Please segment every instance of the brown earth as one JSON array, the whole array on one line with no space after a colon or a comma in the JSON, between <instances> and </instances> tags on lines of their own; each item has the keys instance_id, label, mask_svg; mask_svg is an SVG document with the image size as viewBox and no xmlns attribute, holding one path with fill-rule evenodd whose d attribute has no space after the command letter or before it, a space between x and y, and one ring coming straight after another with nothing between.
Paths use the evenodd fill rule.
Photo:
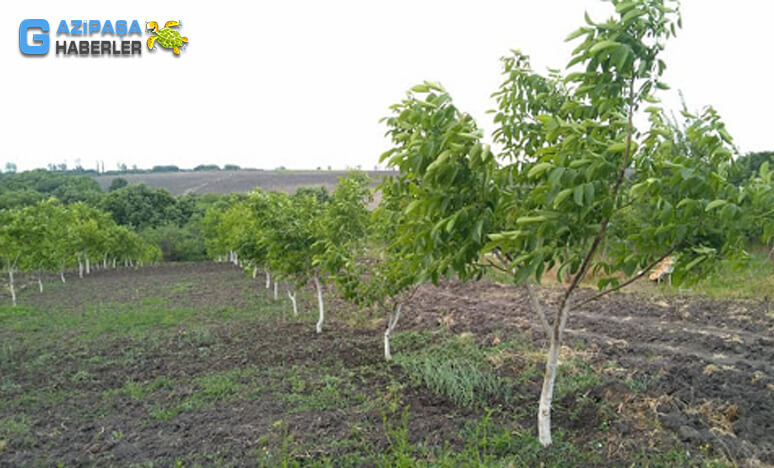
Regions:
<instances>
[{"instance_id":1,"label":"brown earth","mask_svg":"<svg viewBox=\"0 0 774 468\"><path fill-rule=\"evenodd\" d=\"M649 394L659 399L654 409L664 427L677 433L685 442L708 443L716 446L732 460L758 460L774 464L774 318L760 301L714 300L698 297L645 297L633 294L618 294L586 305L572 312L566 330L568 344L574 348L590 349L593 360L599 363L614 363L642 380L656 382L648 388ZM450 281L439 288L422 288L407 311L410 323L402 325L420 329L446 324L455 333L469 332L485 341L520 330L541 347L547 343L535 314L531 313L528 296L524 288L484 282L462 284ZM561 291L543 288L539 294L546 305L557 307ZM592 290L580 292L578 299L592 295Z\"/></svg>"},{"instance_id":2,"label":"brown earth","mask_svg":"<svg viewBox=\"0 0 774 468\"><path fill-rule=\"evenodd\" d=\"M101 304L138 304L146 297L164 297L172 307L207 311L204 321L189 321L152 337L108 336L92 341L79 340L77 333L29 347L23 335L10 329L0 329L0 342L19 350L8 362L0 360L1 377L15 385L0 387L0 420L23 415L30 430L0 446L0 466L67 464L123 465L147 460L166 466L178 459L207 465L254 464L265 450L281 448L288 436L293 442L297 461L344 456L352 449L335 441L356 441L378 454L390 445L381 420L393 397L410 408L409 442L435 447L463 448L463 430L481 411L461 408L420 386L408 385L400 367L381 361L380 322L353 327L344 306L330 300L331 317L322 336L313 333L314 305L310 294L301 303L305 319L227 320L232 310L246 310L259 316L268 299L260 281L251 280L229 265L204 263L97 272L84 280L56 286L41 295L29 287L20 294L20 303L44 310L86 316ZM673 438L695 452L706 446L741 465L774 464L774 320L757 301L717 301L694 297L646 297L622 294L589 304L573 313L568 324L568 353L579 352L599 370L611 374L585 395L571 395L556 403L555 427L570 430L575 444L598 443L608 465L630 464L631 450L648 450ZM541 347L545 341L522 288L487 282L463 284L448 281L439 287L423 286L406 308L399 330L470 332L483 345L518 335ZM155 409L172 407L193 394L195 377L247 368L260 369L260 380L250 397L218 400L200 409L160 420L149 417ZM301 393L314 396L328 375L332 368L346 376L340 404L301 411L284 397L294 389L289 374L301 376L309 387ZM152 383L162 377L184 383L172 389L155 389L148 400L107 396L129 382ZM507 424L507 415L522 405L533 406L540 384L538 374L527 384L526 396L506 406L498 400L491 403L502 411L497 423ZM580 407L587 400L608 403L618 413L603 445L599 441L599 417L594 405ZM632 415L640 410L657 420L665 434L641 426ZM646 383L642 396L635 397L619 376ZM514 375L520 371L517 357L499 368L500 373ZM540 296L549 307L557 302L557 290L541 289ZM45 366L17 366L51 355ZM523 425L530 428L533 411L528 409ZM581 407L581 417L571 417L572 410ZM86 368L88 379L74 378ZM210 332L197 338L204 325Z\"/></svg>"}]
</instances>

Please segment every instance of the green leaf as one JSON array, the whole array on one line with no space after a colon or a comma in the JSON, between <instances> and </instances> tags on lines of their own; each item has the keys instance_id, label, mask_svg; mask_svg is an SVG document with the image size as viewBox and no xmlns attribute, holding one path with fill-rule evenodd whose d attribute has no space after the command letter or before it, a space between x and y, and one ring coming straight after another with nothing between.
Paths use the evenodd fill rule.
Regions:
<instances>
[{"instance_id":1,"label":"green leaf","mask_svg":"<svg viewBox=\"0 0 774 468\"><path fill-rule=\"evenodd\" d=\"M632 1L626 1L628 2L623 2L616 5L616 12L620 14L623 14L635 7L640 2Z\"/></svg>"},{"instance_id":2,"label":"green leaf","mask_svg":"<svg viewBox=\"0 0 774 468\"><path fill-rule=\"evenodd\" d=\"M593 29L586 27L581 27L566 37L565 40L567 42L571 41L585 34L587 34L593 32Z\"/></svg>"},{"instance_id":3,"label":"green leaf","mask_svg":"<svg viewBox=\"0 0 774 468\"><path fill-rule=\"evenodd\" d=\"M627 23L631 21L633 19L644 14L645 13L641 10L637 9L632 9L625 14L623 15L621 20L623 23Z\"/></svg>"},{"instance_id":4,"label":"green leaf","mask_svg":"<svg viewBox=\"0 0 774 468\"><path fill-rule=\"evenodd\" d=\"M544 222L547 220L547 216L529 216L527 217L521 217L516 220L516 225L523 225L536 224Z\"/></svg>"},{"instance_id":5,"label":"green leaf","mask_svg":"<svg viewBox=\"0 0 774 468\"><path fill-rule=\"evenodd\" d=\"M706 206L705 211L706 212L724 206L728 203L726 200L718 199L711 202Z\"/></svg>"},{"instance_id":6,"label":"green leaf","mask_svg":"<svg viewBox=\"0 0 774 468\"><path fill-rule=\"evenodd\" d=\"M476 223L473 233L473 238L475 242L480 243L482 240L483 225L484 221L483 219L479 219Z\"/></svg>"},{"instance_id":7,"label":"green leaf","mask_svg":"<svg viewBox=\"0 0 774 468\"><path fill-rule=\"evenodd\" d=\"M604 50L620 46L621 44L615 41L609 40L603 40L594 45L589 51L590 54L594 55Z\"/></svg>"},{"instance_id":8,"label":"green leaf","mask_svg":"<svg viewBox=\"0 0 774 468\"><path fill-rule=\"evenodd\" d=\"M559 185L562 176L565 172L567 168L559 166L559 167L554 168L551 172L549 176L549 183L552 187L558 185Z\"/></svg>"},{"instance_id":9,"label":"green leaf","mask_svg":"<svg viewBox=\"0 0 774 468\"><path fill-rule=\"evenodd\" d=\"M430 172L434 171L437 167L441 165L448 159L451 154L451 150L445 150L439 154L437 158L427 167L426 172Z\"/></svg>"},{"instance_id":10,"label":"green leaf","mask_svg":"<svg viewBox=\"0 0 774 468\"><path fill-rule=\"evenodd\" d=\"M622 142L623 143L616 143L612 145L609 146L606 150L607 152L614 153L623 153L626 149L626 143Z\"/></svg>"},{"instance_id":11,"label":"green leaf","mask_svg":"<svg viewBox=\"0 0 774 468\"><path fill-rule=\"evenodd\" d=\"M416 85L411 88L411 91L418 93L426 93L430 90L429 86L422 84L420 85Z\"/></svg>"},{"instance_id":12,"label":"green leaf","mask_svg":"<svg viewBox=\"0 0 774 468\"><path fill-rule=\"evenodd\" d=\"M624 68L629 55L630 48L626 45L622 45L617 48L613 55L613 59L615 62L616 66L620 71Z\"/></svg>"},{"instance_id":13,"label":"green leaf","mask_svg":"<svg viewBox=\"0 0 774 468\"><path fill-rule=\"evenodd\" d=\"M554 166L553 164L545 162L539 163L532 167L527 174L528 178L536 178L543 174L546 171Z\"/></svg>"},{"instance_id":14,"label":"green leaf","mask_svg":"<svg viewBox=\"0 0 774 468\"><path fill-rule=\"evenodd\" d=\"M573 194L575 204L579 206L583 206L583 198L584 192L583 187L584 186L581 185L574 187Z\"/></svg>"},{"instance_id":15,"label":"green leaf","mask_svg":"<svg viewBox=\"0 0 774 468\"><path fill-rule=\"evenodd\" d=\"M688 264L686 266L683 270L687 272L688 271L689 271L700 263L707 259L703 256L699 256L692 261Z\"/></svg>"},{"instance_id":16,"label":"green leaf","mask_svg":"<svg viewBox=\"0 0 774 468\"><path fill-rule=\"evenodd\" d=\"M422 200L418 199L414 200L410 203L409 204L405 210L405 213L408 214L412 213L422 202Z\"/></svg>"},{"instance_id":17,"label":"green leaf","mask_svg":"<svg viewBox=\"0 0 774 468\"><path fill-rule=\"evenodd\" d=\"M573 169L579 168L592 162L592 160L590 159L584 158L582 159L574 160L570 162L569 167Z\"/></svg>"},{"instance_id":18,"label":"green leaf","mask_svg":"<svg viewBox=\"0 0 774 468\"><path fill-rule=\"evenodd\" d=\"M565 189L558 193L553 202L553 207L556 208L573 193L573 189L567 188L569 189Z\"/></svg>"},{"instance_id":19,"label":"green leaf","mask_svg":"<svg viewBox=\"0 0 774 468\"><path fill-rule=\"evenodd\" d=\"M587 205L592 205L594 201L595 193L595 189L593 184L592 183L588 183L584 185L585 199Z\"/></svg>"},{"instance_id":20,"label":"green leaf","mask_svg":"<svg viewBox=\"0 0 774 468\"><path fill-rule=\"evenodd\" d=\"M723 128L718 128L718 132L721 137L726 143L731 144L733 140L729 133Z\"/></svg>"}]
</instances>

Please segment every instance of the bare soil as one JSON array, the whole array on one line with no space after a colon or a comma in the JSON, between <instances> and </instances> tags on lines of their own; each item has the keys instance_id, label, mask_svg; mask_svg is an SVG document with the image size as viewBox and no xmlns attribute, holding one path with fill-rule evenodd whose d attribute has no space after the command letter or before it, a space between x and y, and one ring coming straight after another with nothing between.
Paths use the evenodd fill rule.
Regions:
<instances>
[{"instance_id":1,"label":"bare soil","mask_svg":"<svg viewBox=\"0 0 774 468\"><path fill-rule=\"evenodd\" d=\"M228 264L201 263L100 271L83 280L71 279L40 294L28 287L20 294L20 304L64 314L85 314L101 304L138 304L146 297L164 297L170 308L192 308L198 319L180 323L162 333L147 335L109 335L88 341L75 332L30 345L29 330L0 329L0 341L15 352L0 362L0 422L20 419L28 429L9 433L0 445L0 466L65 465L125 465L145 461L167 466L178 460L209 465L253 465L266 453L279 450L292 439L295 460L336 459L351 452L354 441L378 454L390 444L382 419L394 397L410 409L409 442L454 449L464 447L464 427L481 417L481 410L461 408L421 386L407 385L402 368L382 362L379 320L353 327L349 310L336 300L329 303L330 319L323 334L314 334L312 295L300 304L307 319L258 319L269 300L261 277L253 281ZM711 450L741 465L774 464L774 320L757 301L717 301L694 297L649 298L621 293L573 311L567 329L568 353L581 353L602 375L602 382L585 395L571 395L556 403L555 426L569 431L575 444L595 441L608 465L632 464L628 455L675 444L691 451ZM399 330L470 333L483 345L520 335L539 348L546 343L523 288L487 282L469 283L447 282L437 287L423 286L405 310ZM259 379L245 381L250 393L209 401L207 405L166 418L150 417L156 409L174 407L194 395L197 377L247 368L259 371ZM333 373L341 376L336 402L300 410L286 395L314 398ZM145 385L162 378L182 383L172 389L155 389L143 399L112 393L133 381ZM520 405L534 405L541 380L539 375L531 379L511 409L497 401L499 425ZM601 435L598 405L603 402L617 412L612 427ZM518 358L497 369L506 376L519 374ZM546 305L556 305L557 290L543 289L539 292ZM230 319L233 309L255 313L256 320ZM531 406L520 424L531 428ZM652 417L658 430L640 423ZM32 365L44 356L50 356L44 365Z\"/></svg>"},{"instance_id":2,"label":"bare soil","mask_svg":"<svg viewBox=\"0 0 774 468\"><path fill-rule=\"evenodd\" d=\"M568 345L572 348L589 349L593 360L601 364L613 363L643 381L652 382L646 391L658 404L652 408L665 429L673 431L686 442L712 444L733 460L758 460L770 464L774 463L774 318L760 301L712 300L700 297L646 297L636 294L617 294L588 304L571 312L566 331ZM546 346L546 340L536 317L531 311L526 288L486 282L468 283L447 282L438 288L423 287L407 311L410 323L402 325L418 329L446 325L456 333L469 332L485 341L520 330L538 346ZM539 294L543 303L555 310L560 298L560 290L542 289ZM579 293L579 300L594 294L591 289Z\"/></svg>"}]
</instances>

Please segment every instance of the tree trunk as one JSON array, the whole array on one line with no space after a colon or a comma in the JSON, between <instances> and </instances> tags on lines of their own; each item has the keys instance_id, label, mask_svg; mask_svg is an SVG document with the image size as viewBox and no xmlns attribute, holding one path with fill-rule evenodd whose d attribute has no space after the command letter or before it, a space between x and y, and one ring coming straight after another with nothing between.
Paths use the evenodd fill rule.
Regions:
<instances>
[{"instance_id":1,"label":"tree trunk","mask_svg":"<svg viewBox=\"0 0 774 468\"><path fill-rule=\"evenodd\" d=\"M114 257L112 260L112 268L115 269L117 264L117 259Z\"/></svg>"},{"instance_id":2,"label":"tree trunk","mask_svg":"<svg viewBox=\"0 0 774 468\"><path fill-rule=\"evenodd\" d=\"M273 295L274 302L278 300L278 283L275 280L274 284Z\"/></svg>"},{"instance_id":3,"label":"tree trunk","mask_svg":"<svg viewBox=\"0 0 774 468\"><path fill-rule=\"evenodd\" d=\"M258 269L257 267L254 267L252 273L252 278L255 279L257 277Z\"/></svg>"},{"instance_id":4,"label":"tree trunk","mask_svg":"<svg viewBox=\"0 0 774 468\"><path fill-rule=\"evenodd\" d=\"M13 268L9 268L8 270L9 276L9 288L11 295L12 301L12 305L15 307L17 304L16 294L15 290L14 273Z\"/></svg>"},{"instance_id":5,"label":"tree trunk","mask_svg":"<svg viewBox=\"0 0 774 468\"><path fill-rule=\"evenodd\" d=\"M85 271L88 276L91 272L90 267L90 261L88 256L86 256L85 259Z\"/></svg>"},{"instance_id":6,"label":"tree trunk","mask_svg":"<svg viewBox=\"0 0 774 468\"><path fill-rule=\"evenodd\" d=\"M539 401L538 422L538 431L540 444L546 447L552 445L551 428L551 412L552 402L556 379L563 333L569 311L569 297L564 306L558 313L554 321L550 338L550 344L546 360L546 365L543 384Z\"/></svg>"},{"instance_id":7,"label":"tree trunk","mask_svg":"<svg viewBox=\"0 0 774 468\"><path fill-rule=\"evenodd\" d=\"M294 316L298 316L297 302L296 299L296 293L293 292L293 293L289 290L288 289L287 293L290 300L291 300L293 312Z\"/></svg>"},{"instance_id":8,"label":"tree trunk","mask_svg":"<svg viewBox=\"0 0 774 468\"><path fill-rule=\"evenodd\" d=\"M269 289L271 285L271 276L269 271L267 269L266 274L266 289Z\"/></svg>"},{"instance_id":9,"label":"tree trunk","mask_svg":"<svg viewBox=\"0 0 774 468\"><path fill-rule=\"evenodd\" d=\"M62 283L66 283L65 275L64 273L64 269L63 269L61 270L60 271L60 278L62 282Z\"/></svg>"},{"instance_id":10,"label":"tree trunk","mask_svg":"<svg viewBox=\"0 0 774 468\"><path fill-rule=\"evenodd\" d=\"M82 260L80 254L77 258L79 271L79 278L83 278L84 271L83 266Z\"/></svg>"},{"instance_id":11,"label":"tree trunk","mask_svg":"<svg viewBox=\"0 0 774 468\"><path fill-rule=\"evenodd\" d=\"M103 269L107 269L108 265L108 255L109 254L105 253L103 255Z\"/></svg>"},{"instance_id":12,"label":"tree trunk","mask_svg":"<svg viewBox=\"0 0 774 468\"><path fill-rule=\"evenodd\" d=\"M316 324L316 331L318 334L322 332L322 328L324 320L324 308L322 291L320 281L316 274L313 278L317 292L319 312L319 316L318 320Z\"/></svg>"},{"instance_id":13,"label":"tree trunk","mask_svg":"<svg viewBox=\"0 0 774 468\"><path fill-rule=\"evenodd\" d=\"M39 287L39 292L42 293L43 293L43 284L40 271L38 271L37 274L37 280Z\"/></svg>"},{"instance_id":14,"label":"tree trunk","mask_svg":"<svg viewBox=\"0 0 774 468\"><path fill-rule=\"evenodd\" d=\"M392 361L392 356L390 346L390 340L391 334L395 327L400 317L401 312L402 304L399 304L396 309L394 315L392 312L388 314L387 328L384 334L384 356L386 361Z\"/></svg>"}]
</instances>

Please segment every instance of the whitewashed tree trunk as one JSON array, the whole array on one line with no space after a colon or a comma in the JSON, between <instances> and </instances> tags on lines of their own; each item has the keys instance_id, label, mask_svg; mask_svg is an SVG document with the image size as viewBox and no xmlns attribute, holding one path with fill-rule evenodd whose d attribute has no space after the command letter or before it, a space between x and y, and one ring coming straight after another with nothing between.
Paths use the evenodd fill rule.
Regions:
<instances>
[{"instance_id":1,"label":"whitewashed tree trunk","mask_svg":"<svg viewBox=\"0 0 774 468\"><path fill-rule=\"evenodd\" d=\"M117 265L117 259L114 257L112 260L112 268L115 269Z\"/></svg>"},{"instance_id":2,"label":"whitewashed tree trunk","mask_svg":"<svg viewBox=\"0 0 774 468\"><path fill-rule=\"evenodd\" d=\"M80 254L77 258L78 264L79 274L79 278L83 279L84 271L83 264Z\"/></svg>"},{"instance_id":3,"label":"whitewashed tree trunk","mask_svg":"<svg viewBox=\"0 0 774 468\"><path fill-rule=\"evenodd\" d=\"M555 319L550 338L550 344L546 360L546 365L543 384L539 401L538 422L538 431L540 444L546 447L552 445L551 428L551 416L552 402L559 361L559 357L561 346L563 333L569 311L569 299L568 297L563 308Z\"/></svg>"},{"instance_id":4,"label":"whitewashed tree trunk","mask_svg":"<svg viewBox=\"0 0 774 468\"><path fill-rule=\"evenodd\" d=\"M289 290L288 289L287 294L288 296L291 301L292 305L292 308L294 316L298 316L297 302L296 299L296 293Z\"/></svg>"},{"instance_id":5,"label":"whitewashed tree trunk","mask_svg":"<svg viewBox=\"0 0 774 468\"><path fill-rule=\"evenodd\" d=\"M85 259L85 271L88 276L91 272L90 265L90 261L88 256L86 256Z\"/></svg>"},{"instance_id":6,"label":"whitewashed tree trunk","mask_svg":"<svg viewBox=\"0 0 774 468\"><path fill-rule=\"evenodd\" d=\"M44 289L40 271L38 271L37 274L37 280L39 288L39 292L42 293Z\"/></svg>"},{"instance_id":7,"label":"whitewashed tree trunk","mask_svg":"<svg viewBox=\"0 0 774 468\"><path fill-rule=\"evenodd\" d=\"M66 283L65 273L63 268L61 271L60 269L60 278L62 282L62 283Z\"/></svg>"},{"instance_id":8,"label":"whitewashed tree trunk","mask_svg":"<svg viewBox=\"0 0 774 468\"><path fill-rule=\"evenodd\" d=\"M277 301L278 299L278 284L275 280L274 284L273 293L273 297L274 301Z\"/></svg>"},{"instance_id":9,"label":"whitewashed tree trunk","mask_svg":"<svg viewBox=\"0 0 774 468\"><path fill-rule=\"evenodd\" d=\"M392 361L392 356L390 346L390 338L393 331L400 317L402 306L400 303L396 308L394 313L389 313L388 317L387 326L386 330L384 334L384 356L386 361Z\"/></svg>"},{"instance_id":10,"label":"whitewashed tree trunk","mask_svg":"<svg viewBox=\"0 0 774 468\"><path fill-rule=\"evenodd\" d=\"M103 255L103 269L107 269L108 265L108 255L109 254L105 253Z\"/></svg>"},{"instance_id":11,"label":"whitewashed tree trunk","mask_svg":"<svg viewBox=\"0 0 774 468\"><path fill-rule=\"evenodd\" d=\"M316 331L318 334L322 332L322 328L324 320L324 307L322 291L321 284L316 274L313 278L317 293L319 312L319 316L318 320L316 324Z\"/></svg>"},{"instance_id":12,"label":"whitewashed tree trunk","mask_svg":"<svg viewBox=\"0 0 774 468\"><path fill-rule=\"evenodd\" d=\"M12 305L15 307L17 304L14 276L14 271L12 267L8 269L9 279L9 288L11 295L12 301Z\"/></svg>"},{"instance_id":13,"label":"whitewashed tree trunk","mask_svg":"<svg viewBox=\"0 0 774 468\"><path fill-rule=\"evenodd\" d=\"M267 269L266 274L266 289L269 289L271 284L271 275L269 271Z\"/></svg>"},{"instance_id":14,"label":"whitewashed tree trunk","mask_svg":"<svg viewBox=\"0 0 774 468\"><path fill-rule=\"evenodd\" d=\"M255 279L257 277L258 269L257 267L254 267L252 271L252 278Z\"/></svg>"}]
</instances>

